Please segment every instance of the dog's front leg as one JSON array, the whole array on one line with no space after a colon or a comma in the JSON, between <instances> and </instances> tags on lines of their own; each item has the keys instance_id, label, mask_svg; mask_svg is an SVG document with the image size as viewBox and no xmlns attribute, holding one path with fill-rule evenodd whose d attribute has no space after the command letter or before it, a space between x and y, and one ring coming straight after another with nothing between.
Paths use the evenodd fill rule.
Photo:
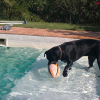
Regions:
<instances>
[{"instance_id":1,"label":"dog's front leg","mask_svg":"<svg viewBox=\"0 0 100 100\"><path fill-rule=\"evenodd\" d=\"M68 68L70 68L72 66L73 62L71 62L67 64L64 69L63 74L64 77L67 77L68 73L67 75Z\"/></svg>"}]
</instances>

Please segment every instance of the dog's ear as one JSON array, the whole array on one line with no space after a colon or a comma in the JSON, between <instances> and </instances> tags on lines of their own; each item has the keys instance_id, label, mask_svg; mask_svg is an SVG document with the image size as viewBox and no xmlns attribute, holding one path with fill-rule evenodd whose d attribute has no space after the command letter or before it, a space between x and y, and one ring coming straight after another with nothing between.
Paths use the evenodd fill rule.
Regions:
<instances>
[{"instance_id":1,"label":"dog's ear","mask_svg":"<svg viewBox=\"0 0 100 100\"><path fill-rule=\"evenodd\" d=\"M46 53L47 55L47 50L44 54L44 58Z\"/></svg>"}]
</instances>

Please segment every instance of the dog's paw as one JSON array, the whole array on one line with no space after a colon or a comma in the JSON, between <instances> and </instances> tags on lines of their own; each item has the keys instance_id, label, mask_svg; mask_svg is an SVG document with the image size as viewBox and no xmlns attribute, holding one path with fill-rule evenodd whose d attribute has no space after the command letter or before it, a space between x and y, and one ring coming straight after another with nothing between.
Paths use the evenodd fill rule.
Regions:
<instances>
[{"instance_id":1,"label":"dog's paw","mask_svg":"<svg viewBox=\"0 0 100 100\"><path fill-rule=\"evenodd\" d=\"M68 73L67 75L67 71L63 71L63 76L66 77L67 77Z\"/></svg>"}]
</instances>

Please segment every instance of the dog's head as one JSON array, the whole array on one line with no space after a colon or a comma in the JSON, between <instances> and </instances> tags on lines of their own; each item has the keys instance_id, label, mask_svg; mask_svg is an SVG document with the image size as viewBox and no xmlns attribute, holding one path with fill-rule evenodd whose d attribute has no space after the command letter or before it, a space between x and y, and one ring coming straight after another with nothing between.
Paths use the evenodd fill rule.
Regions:
<instances>
[{"instance_id":1,"label":"dog's head","mask_svg":"<svg viewBox=\"0 0 100 100\"><path fill-rule=\"evenodd\" d=\"M55 64L60 58L60 51L58 46L54 47L44 53L44 57L46 53L46 57L48 60L48 65L53 64Z\"/></svg>"}]
</instances>

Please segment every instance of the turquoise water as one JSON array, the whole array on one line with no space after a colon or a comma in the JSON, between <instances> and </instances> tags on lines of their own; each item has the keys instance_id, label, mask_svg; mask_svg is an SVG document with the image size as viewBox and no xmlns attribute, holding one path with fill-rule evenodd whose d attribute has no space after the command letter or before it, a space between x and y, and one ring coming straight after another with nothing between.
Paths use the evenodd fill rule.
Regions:
<instances>
[{"instance_id":1,"label":"turquoise water","mask_svg":"<svg viewBox=\"0 0 100 100\"><path fill-rule=\"evenodd\" d=\"M46 58L44 55L45 50L43 49L41 50L33 48L5 48L1 47L0 50L0 96L2 100L100 100L100 76L100 71L97 64L97 61L94 62L94 67L92 68L88 71L84 70L83 66L84 67L88 67L88 58L86 57L84 57L75 62L74 63L72 68L73 69L68 71L68 77L63 77L62 73L64 68L66 65L66 63L59 61L58 60L58 64L60 67L61 73L59 77L57 78L51 78L51 77L48 72L48 66L47 64L48 62Z\"/></svg>"},{"instance_id":2,"label":"turquoise water","mask_svg":"<svg viewBox=\"0 0 100 100\"><path fill-rule=\"evenodd\" d=\"M38 50L34 48L10 48L0 47L0 97L1 97L11 92L11 89L15 86L17 81L20 79L34 67L34 64L33 64L36 60L36 59L40 54L42 51L43 50Z\"/></svg>"}]
</instances>

